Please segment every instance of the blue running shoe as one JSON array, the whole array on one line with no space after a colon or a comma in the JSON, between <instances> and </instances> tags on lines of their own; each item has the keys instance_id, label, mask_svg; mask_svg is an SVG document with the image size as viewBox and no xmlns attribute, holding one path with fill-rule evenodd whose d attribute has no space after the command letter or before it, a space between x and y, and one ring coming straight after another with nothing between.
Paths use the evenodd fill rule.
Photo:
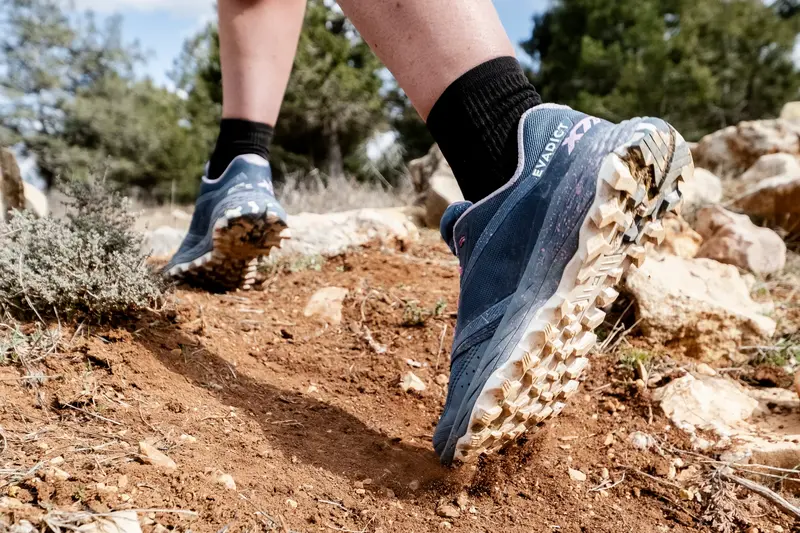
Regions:
<instances>
[{"instance_id":1,"label":"blue running shoe","mask_svg":"<svg viewBox=\"0 0 800 533\"><path fill-rule=\"evenodd\" d=\"M280 246L283 230L287 229L287 215L274 196L270 165L265 159L256 155L243 155L234 159L223 174L217 179L212 181L204 177L189 231L178 251L164 270L165 276L215 292L223 292L240 288L249 289L255 278L258 258L268 254L273 247Z\"/></svg>"},{"instance_id":2,"label":"blue running shoe","mask_svg":"<svg viewBox=\"0 0 800 533\"><path fill-rule=\"evenodd\" d=\"M662 241L665 232L660 219L670 212L679 213L682 183L693 175L693 161L686 141L669 125L660 119L640 118L615 125L562 106L545 104L528 111L521 120L518 135L520 162L515 176L504 187L475 205L465 202L451 205L444 215L441 228L444 239L459 259L462 275L457 327L451 358L451 375L447 401L432 441L443 463L466 461L515 441L520 435L563 411L566 400L578 390L579 380L597 339L594 330L604 321L606 308L619 296L614 287L631 264L640 265L646 254L645 243Z\"/></svg>"}]
</instances>

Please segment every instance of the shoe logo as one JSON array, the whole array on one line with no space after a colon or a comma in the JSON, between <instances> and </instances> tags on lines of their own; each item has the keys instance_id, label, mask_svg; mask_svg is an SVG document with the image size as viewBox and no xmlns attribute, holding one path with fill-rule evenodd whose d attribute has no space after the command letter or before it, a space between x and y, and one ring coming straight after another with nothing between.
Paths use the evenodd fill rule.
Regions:
<instances>
[{"instance_id":1,"label":"shoe logo","mask_svg":"<svg viewBox=\"0 0 800 533\"><path fill-rule=\"evenodd\" d=\"M547 169L557 149L560 145L561 141L566 135L569 125L569 124L563 122L559 124L546 145L542 154L539 158L532 174L537 177L542 177L544 173Z\"/></svg>"},{"instance_id":2,"label":"shoe logo","mask_svg":"<svg viewBox=\"0 0 800 533\"><path fill-rule=\"evenodd\" d=\"M600 122L600 119L593 117L586 117L573 127L569 135L564 142L562 146L564 145L568 147L568 154L572 154L577 144L592 127Z\"/></svg>"}]
</instances>

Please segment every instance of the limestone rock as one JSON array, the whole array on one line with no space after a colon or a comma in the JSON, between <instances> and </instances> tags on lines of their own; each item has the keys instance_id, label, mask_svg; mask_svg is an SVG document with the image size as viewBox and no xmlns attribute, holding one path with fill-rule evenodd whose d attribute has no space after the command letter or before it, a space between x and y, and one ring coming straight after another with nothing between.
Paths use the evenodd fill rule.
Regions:
<instances>
[{"instance_id":1,"label":"limestone rock","mask_svg":"<svg viewBox=\"0 0 800 533\"><path fill-rule=\"evenodd\" d=\"M800 121L800 101L787 102L783 107L780 115L780 119L794 121Z\"/></svg>"},{"instance_id":2,"label":"limestone rock","mask_svg":"<svg viewBox=\"0 0 800 533\"><path fill-rule=\"evenodd\" d=\"M139 448L142 460L147 463L171 472L177 470L177 465L174 461L151 444L145 441L141 441L139 444Z\"/></svg>"},{"instance_id":3,"label":"limestone rock","mask_svg":"<svg viewBox=\"0 0 800 533\"><path fill-rule=\"evenodd\" d=\"M160 260L169 260L179 248L186 234L186 231L168 226L162 226L151 231L146 231L142 244L142 253L150 255L151 259Z\"/></svg>"},{"instance_id":4,"label":"limestone rock","mask_svg":"<svg viewBox=\"0 0 800 533\"><path fill-rule=\"evenodd\" d=\"M688 217L695 211L707 205L719 203L723 195L723 190L722 183L719 177L707 170L702 168L695 168L693 178L682 185L681 190L684 200L684 212Z\"/></svg>"},{"instance_id":5,"label":"limestone rock","mask_svg":"<svg viewBox=\"0 0 800 533\"><path fill-rule=\"evenodd\" d=\"M730 212L720 206L706 207L698 213L695 225L704 242L697 255L741 268L757 274L771 274L782 270L786 262L787 247L781 238L771 229L756 226L747 216Z\"/></svg>"},{"instance_id":6,"label":"limestone rock","mask_svg":"<svg viewBox=\"0 0 800 533\"><path fill-rule=\"evenodd\" d=\"M404 392L409 392L411 391L416 392L422 392L426 390L426 386L424 382L417 376L412 372L408 371L401 379L400 386Z\"/></svg>"},{"instance_id":7,"label":"limestone rock","mask_svg":"<svg viewBox=\"0 0 800 533\"><path fill-rule=\"evenodd\" d=\"M585 482L587 478L586 474L579 470L569 468L568 471L569 477L574 481L581 482Z\"/></svg>"},{"instance_id":8,"label":"limestone rock","mask_svg":"<svg viewBox=\"0 0 800 533\"><path fill-rule=\"evenodd\" d=\"M220 485L224 487L228 490L235 491L237 487L235 482L233 478L230 474L220 473L216 478L216 482Z\"/></svg>"},{"instance_id":9,"label":"limestone rock","mask_svg":"<svg viewBox=\"0 0 800 533\"><path fill-rule=\"evenodd\" d=\"M335 213L319 214L305 213L289 217L288 223L291 233L291 239L283 242L282 247L274 249L270 257L276 257L296 255L310 255L335 256L349 249L355 248L375 240L385 244L406 243L419 239L419 231L411 219L406 208L388 208L376 209L366 208L357 210Z\"/></svg>"},{"instance_id":10,"label":"limestone rock","mask_svg":"<svg viewBox=\"0 0 800 533\"><path fill-rule=\"evenodd\" d=\"M38 217L42 218L48 216L49 212L49 208L47 196L43 192L33 185L27 182L23 183L25 202L25 210L32 212Z\"/></svg>"},{"instance_id":11,"label":"limestone rock","mask_svg":"<svg viewBox=\"0 0 800 533\"><path fill-rule=\"evenodd\" d=\"M696 256L703 242L703 238L681 217L671 215L663 218L663 223L665 230L665 239L657 249L661 252L677 256L686 259L690 259Z\"/></svg>"},{"instance_id":12,"label":"limestone rock","mask_svg":"<svg viewBox=\"0 0 800 533\"><path fill-rule=\"evenodd\" d=\"M0 147L0 222L7 220L8 212L15 209L22 210L25 206L24 184L21 177L20 170L13 152Z\"/></svg>"},{"instance_id":13,"label":"limestone rock","mask_svg":"<svg viewBox=\"0 0 800 533\"><path fill-rule=\"evenodd\" d=\"M800 235L800 173L795 174L787 174L766 179L748 191L733 203L734 208L760 221L782 228L792 235Z\"/></svg>"},{"instance_id":14,"label":"limestone rock","mask_svg":"<svg viewBox=\"0 0 800 533\"><path fill-rule=\"evenodd\" d=\"M412 183L418 196L416 203L424 208L423 221L427 227L438 228L443 214L447 207L452 203L465 200L463 195L450 167L438 146L434 145L426 156L410 162L409 167Z\"/></svg>"},{"instance_id":15,"label":"limestone rock","mask_svg":"<svg viewBox=\"0 0 800 533\"><path fill-rule=\"evenodd\" d=\"M674 344L684 348L688 355L707 362L714 361L727 356L734 361L741 359L736 347L760 342L774 334L776 322L760 313L768 311L766 307L751 300L746 282L735 267L707 259L685 259L674 256L666 255L660 258L650 257L640 269L632 269L625 280L626 289L635 298L638 316L644 334L655 341Z\"/></svg>"},{"instance_id":16,"label":"limestone rock","mask_svg":"<svg viewBox=\"0 0 800 533\"><path fill-rule=\"evenodd\" d=\"M332 326L337 326L341 324L342 320L342 311L343 303L349 292L348 289L339 287L326 287L314 293L308 302L304 310L304 316L309 317L315 317Z\"/></svg>"},{"instance_id":17,"label":"limestone rock","mask_svg":"<svg viewBox=\"0 0 800 533\"><path fill-rule=\"evenodd\" d=\"M784 153L776 153L762 156L738 179L745 184L756 184L766 179L782 175L800 175L800 157Z\"/></svg>"},{"instance_id":18,"label":"limestone rock","mask_svg":"<svg viewBox=\"0 0 800 533\"><path fill-rule=\"evenodd\" d=\"M437 506L436 511L437 515L441 517L450 518L457 518L460 516L460 512L459 508L452 504L444 502L440 502Z\"/></svg>"},{"instance_id":19,"label":"limestone rock","mask_svg":"<svg viewBox=\"0 0 800 533\"><path fill-rule=\"evenodd\" d=\"M749 121L740 123L711 134L701 139L693 153L696 165L709 170L721 178L736 177L751 167L761 156L775 153L800 154L800 121L777 119L775 120Z\"/></svg>"},{"instance_id":20,"label":"limestone rock","mask_svg":"<svg viewBox=\"0 0 800 533\"><path fill-rule=\"evenodd\" d=\"M734 427L751 417L758 406L758 402L749 396L741 385L726 378L687 374L654 391L653 398L660 403L663 410L676 426L692 433L697 429L714 431L723 436L729 436Z\"/></svg>"}]
</instances>

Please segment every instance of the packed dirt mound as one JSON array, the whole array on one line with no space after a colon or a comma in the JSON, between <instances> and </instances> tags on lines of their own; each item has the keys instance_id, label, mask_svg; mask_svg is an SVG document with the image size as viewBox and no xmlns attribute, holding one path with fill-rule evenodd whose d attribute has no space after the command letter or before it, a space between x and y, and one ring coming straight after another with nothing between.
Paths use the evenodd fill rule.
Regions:
<instances>
[{"instance_id":1,"label":"packed dirt mound","mask_svg":"<svg viewBox=\"0 0 800 533\"><path fill-rule=\"evenodd\" d=\"M0 524L66 524L113 511L136 510L145 533L170 530L203 533L261 531L429 532L447 529L469 532L624 532L708 531L715 519L738 530L789 531L791 524L766 502L726 484L711 493L723 503L738 502L729 515L708 515L709 498L682 488L702 484L691 477L703 472L664 450L686 449L687 441L648 401L648 393L610 357L596 356L583 390L564 413L516 448L475 465L451 469L440 466L429 441L444 402L458 291L457 266L444 245L427 233L407 251L374 247L319 263L292 265L266 279L263 290L225 295L178 290L170 310L144 315L138 322L105 328L62 328L61 342L39 358L19 356L0 368L1 427ZM314 292L328 286L347 288L340 326L304 309ZM400 384L410 371L418 378L407 393ZM644 433L658 438L658 454L651 447ZM35 333L33 326L22 327L21 337Z\"/></svg>"}]
</instances>

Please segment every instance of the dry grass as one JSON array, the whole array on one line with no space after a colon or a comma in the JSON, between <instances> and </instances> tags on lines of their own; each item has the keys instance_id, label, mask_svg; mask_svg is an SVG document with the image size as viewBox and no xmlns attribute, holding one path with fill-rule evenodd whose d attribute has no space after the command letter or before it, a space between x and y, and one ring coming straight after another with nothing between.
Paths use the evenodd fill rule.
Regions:
<instances>
[{"instance_id":1,"label":"dry grass","mask_svg":"<svg viewBox=\"0 0 800 533\"><path fill-rule=\"evenodd\" d=\"M316 171L302 178L297 175L289 175L285 182L279 185L276 192L279 200L288 213L297 214L302 212L323 213L344 211L368 207L375 208L403 206L412 204L414 197L413 188L409 179L405 177L395 188L387 183L373 182L360 182L350 178L329 178Z\"/></svg>"}]
</instances>

